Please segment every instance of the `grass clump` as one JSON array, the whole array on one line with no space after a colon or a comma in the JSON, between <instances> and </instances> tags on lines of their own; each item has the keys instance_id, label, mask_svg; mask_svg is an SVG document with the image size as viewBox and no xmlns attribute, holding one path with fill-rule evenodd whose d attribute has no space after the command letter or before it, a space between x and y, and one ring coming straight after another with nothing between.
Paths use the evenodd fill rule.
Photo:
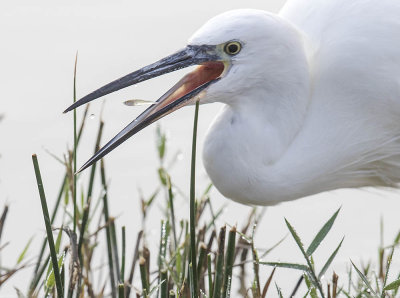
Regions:
<instances>
[{"instance_id":1,"label":"grass clump","mask_svg":"<svg viewBox=\"0 0 400 298\"><path fill-rule=\"evenodd\" d=\"M210 198L211 184L205 189L197 199L195 182L197 125L200 104L196 103L193 129L190 189L190 203L189 218L178 218L176 214L176 188L165 161L167 157L166 137L159 126L156 131L156 144L160 166L157 170L159 179L150 197L141 197L142 226L135 231L127 231L125 227L119 227L116 218L110 214L110 204L105 163L102 159L99 164L92 166L87 184L78 189L80 175L75 175L77 151L88 114L89 105L85 109L78 129L76 113L74 116L74 145L61 162L66 166L58 194L52 203L53 207L49 213L37 156L32 156L46 231L38 254L32 265L32 275L25 295L22 290L16 290L19 297L139 297L208 297L213 298L240 297L284 297L288 289L281 289L274 281L275 271L291 269L299 271L299 279L289 296L314 297L394 297L398 294L400 283L400 274L394 279L388 279L395 249L400 243L400 232L392 244L385 247L382 242L379 249L379 274L374 274L369 264L361 267L352 262L347 276L339 276L334 273L330 281L322 280L341 247L343 238L327 257L321 268L317 270L314 260L315 252L331 230L340 211L339 209L327 220L307 248L291 223L285 219L286 226L304 259L304 263L274 262L265 260L269 252L277 247L286 237L270 248L262 252L255 247L255 233L264 211L253 208L242 227L232 226L217 227L216 222L222 214L223 207L217 210L213 208ZM156 202L161 203L165 213L160 219L159 242L157 251L147 246L146 220ZM19 256L15 270L1 269L0 286L28 263L24 263L31 241L30 239ZM100 120L94 151L98 151L101 141L104 123ZM6 206L0 219L0 240L8 210ZM260 276L260 266L272 266L269 276ZM126 243L126 233L137 234L135 243ZM101 265L95 257L102 253L106 256L106 263ZM95 184L101 189L99 197L94 197ZM76 63L74 77L74 102L76 98ZM133 249L132 259L127 259L126 251ZM101 245L101 235L106 239L105 246ZM174 156L169 165L177 161Z\"/></svg>"}]
</instances>

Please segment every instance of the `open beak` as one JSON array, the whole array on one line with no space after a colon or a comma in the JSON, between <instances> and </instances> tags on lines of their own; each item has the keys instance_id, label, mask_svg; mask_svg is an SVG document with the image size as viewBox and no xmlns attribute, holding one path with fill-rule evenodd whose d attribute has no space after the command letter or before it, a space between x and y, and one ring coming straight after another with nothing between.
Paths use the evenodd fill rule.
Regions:
<instances>
[{"instance_id":1,"label":"open beak","mask_svg":"<svg viewBox=\"0 0 400 298\"><path fill-rule=\"evenodd\" d=\"M66 109L64 113L72 110L95 99L137 83L171 72L193 65L199 65L196 69L186 75L152 105L148 108L133 121L129 124L94 155L80 168L79 172L90 166L135 134L152 123L174 111L178 110L182 107L199 99L200 93L212 84L219 80L225 68L224 64L221 60L216 51L216 47L208 45L190 45L178 52L116 80L104 86L82 98Z\"/></svg>"}]
</instances>

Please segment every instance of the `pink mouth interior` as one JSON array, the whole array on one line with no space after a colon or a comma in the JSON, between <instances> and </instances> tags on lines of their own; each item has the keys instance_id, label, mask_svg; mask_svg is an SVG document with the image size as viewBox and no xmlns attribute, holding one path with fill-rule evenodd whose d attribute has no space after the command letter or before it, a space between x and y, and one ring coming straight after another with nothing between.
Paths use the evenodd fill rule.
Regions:
<instances>
[{"instance_id":1,"label":"pink mouth interior","mask_svg":"<svg viewBox=\"0 0 400 298\"><path fill-rule=\"evenodd\" d=\"M225 67L223 63L216 61L206 62L199 66L193 71L184 76L177 84L178 85L176 91L163 100L156 108L153 112L154 112L164 107L185 95L189 93L198 87L219 77L223 72Z\"/></svg>"}]
</instances>

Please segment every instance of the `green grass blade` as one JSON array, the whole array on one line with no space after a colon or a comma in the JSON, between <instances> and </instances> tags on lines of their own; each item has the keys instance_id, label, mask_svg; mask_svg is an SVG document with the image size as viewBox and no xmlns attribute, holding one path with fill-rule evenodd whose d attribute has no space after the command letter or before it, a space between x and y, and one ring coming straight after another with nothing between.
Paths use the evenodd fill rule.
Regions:
<instances>
[{"instance_id":1,"label":"green grass blade","mask_svg":"<svg viewBox=\"0 0 400 298\"><path fill-rule=\"evenodd\" d=\"M116 297L115 282L115 277L113 257L112 247L111 240L111 234L110 227L108 224L105 229L107 245L107 252L109 269L109 273L112 292L112 297L114 298ZM101 159L100 170L101 176L101 180L104 192L103 197L103 208L104 222L106 223L110 220L108 209L108 201L107 186L103 159Z\"/></svg>"},{"instance_id":2,"label":"green grass blade","mask_svg":"<svg viewBox=\"0 0 400 298\"><path fill-rule=\"evenodd\" d=\"M118 286L118 298L125 298L125 287L123 283L120 283Z\"/></svg>"},{"instance_id":3,"label":"green grass blade","mask_svg":"<svg viewBox=\"0 0 400 298\"><path fill-rule=\"evenodd\" d=\"M209 297L212 298L213 298L213 282L212 265L211 254L210 252L207 256L207 261L208 277L208 281Z\"/></svg>"},{"instance_id":4,"label":"green grass blade","mask_svg":"<svg viewBox=\"0 0 400 298\"><path fill-rule=\"evenodd\" d=\"M31 237L28 241L24 248L20 254L17 260L16 264L20 264L24 259L27 252L33 239L33 237Z\"/></svg>"},{"instance_id":5,"label":"green grass blade","mask_svg":"<svg viewBox=\"0 0 400 298\"><path fill-rule=\"evenodd\" d=\"M46 288L50 289L50 290L54 287L55 281L55 272L53 267L49 274L46 281ZM63 253L58 259L58 267L61 268L62 268L64 263L65 253Z\"/></svg>"},{"instance_id":6,"label":"green grass blade","mask_svg":"<svg viewBox=\"0 0 400 298\"><path fill-rule=\"evenodd\" d=\"M80 261L82 264L82 259L81 250L84 238L84 236L86 229L87 222L89 218L90 206L91 199L93 190L94 180L96 168L96 163L91 167L90 171L91 170L89 179L88 190L86 200L86 206L83 213L81 227L78 244L78 252ZM100 147L100 143L104 125L104 121L101 121L99 127L96 141L95 145L94 152L98 151Z\"/></svg>"},{"instance_id":7,"label":"green grass blade","mask_svg":"<svg viewBox=\"0 0 400 298\"><path fill-rule=\"evenodd\" d=\"M297 234L295 230L287 220L285 217L285 221L288 228L295 241L302 253L308 264L310 277L312 277L312 281L318 289L320 293L323 298L325 297L322 288L318 279L315 275L314 268L309 256L306 252L300 238Z\"/></svg>"},{"instance_id":8,"label":"green grass blade","mask_svg":"<svg viewBox=\"0 0 400 298\"><path fill-rule=\"evenodd\" d=\"M165 268L166 259L168 247L167 248L169 240L168 242L170 232L169 221L167 220L168 221L161 220L161 229L159 246L158 265L158 273L159 271L158 283L160 284L162 280L161 279L161 273Z\"/></svg>"},{"instance_id":9,"label":"green grass blade","mask_svg":"<svg viewBox=\"0 0 400 298\"><path fill-rule=\"evenodd\" d=\"M143 297L148 297L150 291L149 288L148 274L147 273L146 262L145 258L141 257L139 261L140 273L141 280L142 284Z\"/></svg>"},{"instance_id":10,"label":"green grass blade","mask_svg":"<svg viewBox=\"0 0 400 298\"><path fill-rule=\"evenodd\" d=\"M192 145L191 166L190 191L190 248L190 253L193 276L193 289L195 297L199 296L198 280L197 273L196 243L196 231L195 200L195 180L196 158L197 129L199 108L199 101L196 101L194 120L193 131Z\"/></svg>"},{"instance_id":11,"label":"green grass blade","mask_svg":"<svg viewBox=\"0 0 400 298\"><path fill-rule=\"evenodd\" d=\"M33 154L32 157L36 178L40 197L42 208L43 215L46 228L47 235L48 241L54 272L56 282L57 292L59 297L63 297L63 289L59 270L58 265L58 261L52 231L50 218L49 216L45 194L39 166L38 161L36 154Z\"/></svg>"},{"instance_id":12,"label":"green grass blade","mask_svg":"<svg viewBox=\"0 0 400 298\"><path fill-rule=\"evenodd\" d=\"M225 240L226 228L225 226L220 229L219 238L218 252L216 261L215 276L213 294L213 298L220 298L221 296L221 291L223 284L223 279L224 275L223 268L224 262Z\"/></svg>"},{"instance_id":13,"label":"green grass blade","mask_svg":"<svg viewBox=\"0 0 400 298\"><path fill-rule=\"evenodd\" d=\"M28 292L28 297L31 297L35 291L45 271L50 260L50 254L43 260L45 260L41 266L39 267L37 271L34 275L30 284Z\"/></svg>"},{"instance_id":14,"label":"green grass blade","mask_svg":"<svg viewBox=\"0 0 400 298\"><path fill-rule=\"evenodd\" d=\"M115 272L116 274L117 280L120 280L120 272L119 267L120 269L119 261L118 244L116 234L115 219L113 218L110 223L111 240L114 263Z\"/></svg>"},{"instance_id":15,"label":"green grass blade","mask_svg":"<svg viewBox=\"0 0 400 298\"><path fill-rule=\"evenodd\" d=\"M57 215L57 211L59 210L59 205L63 196L64 192L66 188L67 176L67 174L65 174L57 197L55 206L54 206L51 218L51 223L52 225ZM31 285L34 285L36 280L36 275L38 272L41 265L47 242L47 236L43 241L39 255L36 262L34 271L33 272L33 276L31 281ZM34 289L30 289L29 291L34 291Z\"/></svg>"},{"instance_id":16,"label":"green grass blade","mask_svg":"<svg viewBox=\"0 0 400 298\"><path fill-rule=\"evenodd\" d=\"M175 219L174 202L174 196L172 190L172 185L171 180L169 175L167 175L167 184L168 192L169 206L171 219L173 235L174 239L174 248L175 250L178 245L178 243L176 231L176 223Z\"/></svg>"},{"instance_id":17,"label":"green grass blade","mask_svg":"<svg viewBox=\"0 0 400 298\"><path fill-rule=\"evenodd\" d=\"M400 279L398 279L390 283L384 287L384 291L395 290L397 290L400 286Z\"/></svg>"},{"instance_id":18,"label":"green grass blade","mask_svg":"<svg viewBox=\"0 0 400 298\"><path fill-rule=\"evenodd\" d=\"M230 297L232 276L232 270L235 258L235 254L236 234L236 227L232 227L230 231L229 231L226 257L225 266L224 280L223 291L223 297L226 298Z\"/></svg>"},{"instance_id":19,"label":"green grass blade","mask_svg":"<svg viewBox=\"0 0 400 298\"><path fill-rule=\"evenodd\" d=\"M167 221L162 220L161 223L161 230L160 239L159 252L158 263L159 271L160 271L165 268L163 268L166 256L167 256L167 250L168 240L170 232L169 222Z\"/></svg>"},{"instance_id":20,"label":"green grass blade","mask_svg":"<svg viewBox=\"0 0 400 298\"><path fill-rule=\"evenodd\" d=\"M350 260L352 265L365 285L366 285L370 292L374 297L379 297L372 287L366 276L360 271L354 263Z\"/></svg>"},{"instance_id":21,"label":"green grass blade","mask_svg":"<svg viewBox=\"0 0 400 298\"><path fill-rule=\"evenodd\" d=\"M283 298L283 295L281 290L279 286L275 283L275 284L279 298Z\"/></svg>"},{"instance_id":22,"label":"green grass blade","mask_svg":"<svg viewBox=\"0 0 400 298\"><path fill-rule=\"evenodd\" d=\"M333 225L340 210L340 207L324 225L317 234L311 243L306 252L308 256L311 256L329 232Z\"/></svg>"},{"instance_id":23,"label":"green grass blade","mask_svg":"<svg viewBox=\"0 0 400 298\"><path fill-rule=\"evenodd\" d=\"M46 267L46 264L42 265L42 261L46 246L47 242L47 238L45 238L42 244L42 246L33 272L33 276L31 281L31 285L29 290L29 293L33 293L36 288L31 288L33 286L37 287L38 280L38 276L41 276L40 272L43 270L39 270ZM57 197L56 202L53 208L51 219L51 224L53 224L58 212L60 203L63 196L64 191L67 189L66 184L68 175L66 173L63 178L63 180ZM89 108L89 104L86 105L80 126L78 135L77 140L77 146L78 146L85 124ZM68 189L65 193L68 194ZM47 258L45 262L47 264Z\"/></svg>"},{"instance_id":24,"label":"green grass blade","mask_svg":"<svg viewBox=\"0 0 400 298\"><path fill-rule=\"evenodd\" d=\"M134 251L133 258L129 275L128 281L127 285L132 285L133 281L133 278L136 266L136 263L138 259L139 253L139 248L141 241L143 233L143 230L142 230L138 233ZM130 297L131 286L128 286L126 290L126 297Z\"/></svg>"},{"instance_id":25,"label":"green grass blade","mask_svg":"<svg viewBox=\"0 0 400 298\"><path fill-rule=\"evenodd\" d=\"M394 252L394 246L391 250L391 252L387 260L386 269L385 275L382 287L383 289L382 288L381 298L384 298L385 296L385 292L384 288L386 287L388 277L391 265Z\"/></svg>"},{"instance_id":26,"label":"green grass blade","mask_svg":"<svg viewBox=\"0 0 400 298\"><path fill-rule=\"evenodd\" d=\"M344 238L344 236L335 250L328 259L327 262L326 262L318 275L318 279L320 279L325 273L331 264L333 260L338 252L343 242Z\"/></svg>"},{"instance_id":27,"label":"green grass blade","mask_svg":"<svg viewBox=\"0 0 400 298\"><path fill-rule=\"evenodd\" d=\"M290 232L296 243L301 251L307 262L310 262L309 257L309 256L304 249L304 246L300 238L295 230L292 226L285 217L285 222Z\"/></svg>"},{"instance_id":28,"label":"green grass blade","mask_svg":"<svg viewBox=\"0 0 400 298\"><path fill-rule=\"evenodd\" d=\"M193 286L194 286L193 273L193 267L191 262L189 265L189 279L190 293L190 297L192 298L196 298L199 297L195 295L195 290Z\"/></svg>"},{"instance_id":29,"label":"green grass blade","mask_svg":"<svg viewBox=\"0 0 400 298\"><path fill-rule=\"evenodd\" d=\"M272 266L275 267L293 269L300 270L305 272L309 272L309 270L308 266L301 264L292 263L276 262L266 262L260 261L259 264L264 265Z\"/></svg>"},{"instance_id":30,"label":"green grass blade","mask_svg":"<svg viewBox=\"0 0 400 298\"><path fill-rule=\"evenodd\" d=\"M157 124L156 131L156 139L157 149L161 163L163 163L164 158L166 149L166 135L165 133L161 131L161 128L159 124Z\"/></svg>"},{"instance_id":31,"label":"green grass blade","mask_svg":"<svg viewBox=\"0 0 400 298\"><path fill-rule=\"evenodd\" d=\"M168 272L166 269L161 271L161 279L160 277L161 283L161 287L160 291L161 295L161 298L168 298Z\"/></svg>"},{"instance_id":32,"label":"green grass blade","mask_svg":"<svg viewBox=\"0 0 400 298\"><path fill-rule=\"evenodd\" d=\"M0 241L1 239L4 226L7 216L9 209L8 205L5 205L1 216L0 219Z\"/></svg>"},{"instance_id":33,"label":"green grass blade","mask_svg":"<svg viewBox=\"0 0 400 298\"><path fill-rule=\"evenodd\" d=\"M122 250L121 255L122 253L121 264L121 270L120 274L121 282L124 283L125 279L125 263L126 245L126 235L125 226L122 226Z\"/></svg>"},{"instance_id":34,"label":"green grass blade","mask_svg":"<svg viewBox=\"0 0 400 298\"><path fill-rule=\"evenodd\" d=\"M73 144L74 142L73 155L73 173L77 173L77 124L76 109L74 109L73 114L73 129L74 137ZM75 234L76 232L77 214L77 186L76 188L77 182L76 175L73 175L73 195L74 209L74 213L73 230ZM73 89L73 103L77 102L76 101L76 75L77 71L78 51L76 54L74 68Z\"/></svg>"}]
</instances>

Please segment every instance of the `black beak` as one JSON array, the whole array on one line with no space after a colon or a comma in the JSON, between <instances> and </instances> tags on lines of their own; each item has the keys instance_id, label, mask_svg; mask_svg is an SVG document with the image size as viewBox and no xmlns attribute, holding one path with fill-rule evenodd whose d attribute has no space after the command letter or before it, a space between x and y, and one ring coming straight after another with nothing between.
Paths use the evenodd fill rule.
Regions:
<instances>
[{"instance_id":1,"label":"black beak","mask_svg":"<svg viewBox=\"0 0 400 298\"><path fill-rule=\"evenodd\" d=\"M190 73L183 78L133 121L128 125L102 148L82 166L79 172L87 168L110 152L126 140L138 132L152 123L189 103L196 101L200 93L212 84L219 80L224 70L224 64L216 52L216 47L208 45L190 45L178 52L116 80L104 86L82 98L66 109L64 113L72 110L95 99L137 83L171 72L193 65L201 65L194 71Z\"/></svg>"}]
</instances>

